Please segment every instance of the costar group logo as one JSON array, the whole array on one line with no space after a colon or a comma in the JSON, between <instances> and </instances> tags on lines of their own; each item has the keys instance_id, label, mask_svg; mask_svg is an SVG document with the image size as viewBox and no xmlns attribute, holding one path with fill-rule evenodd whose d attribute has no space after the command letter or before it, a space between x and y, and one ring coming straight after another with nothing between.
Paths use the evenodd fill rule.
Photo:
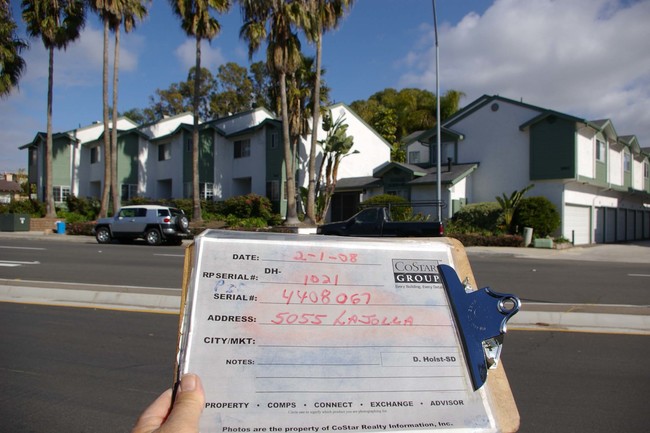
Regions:
<instances>
[{"instance_id":1,"label":"costar group logo","mask_svg":"<svg viewBox=\"0 0 650 433\"><path fill-rule=\"evenodd\" d=\"M392 262L395 282L400 283L422 283L435 284L440 283L440 278L437 267L440 261L435 260L425 260L403 259L393 259Z\"/></svg>"}]
</instances>

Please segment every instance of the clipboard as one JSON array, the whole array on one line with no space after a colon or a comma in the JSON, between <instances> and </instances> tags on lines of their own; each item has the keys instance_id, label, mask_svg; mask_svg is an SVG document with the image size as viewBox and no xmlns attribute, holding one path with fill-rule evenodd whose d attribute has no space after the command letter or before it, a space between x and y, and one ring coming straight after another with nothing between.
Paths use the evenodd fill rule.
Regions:
<instances>
[{"instance_id":1,"label":"clipboard","mask_svg":"<svg viewBox=\"0 0 650 433\"><path fill-rule=\"evenodd\" d=\"M519 414L502 364L489 372L486 382L476 389L453 303L445 292L448 284L442 278L441 266L453 271L466 287L478 288L462 243L450 238L342 238L329 236L206 230L186 249L175 379L190 371L201 376L206 393L206 404L201 421L202 433L267 433L392 432L430 430L457 432L516 432L519 427Z\"/></svg>"}]
</instances>

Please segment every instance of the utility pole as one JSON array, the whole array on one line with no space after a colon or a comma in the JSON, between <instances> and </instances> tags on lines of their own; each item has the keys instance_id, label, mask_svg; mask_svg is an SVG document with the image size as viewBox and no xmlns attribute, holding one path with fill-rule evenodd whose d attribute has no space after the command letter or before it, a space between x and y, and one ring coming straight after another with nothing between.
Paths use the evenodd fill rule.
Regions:
<instances>
[{"instance_id":1,"label":"utility pole","mask_svg":"<svg viewBox=\"0 0 650 433\"><path fill-rule=\"evenodd\" d=\"M436 168L437 172L436 176L437 194L437 213L438 221L442 221L442 208L441 185L441 137L440 114L440 103L439 66L439 48L437 23L436 4L435 0L432 0L434 25L435 45L435 59L436 81L436 88L435 92L436 96L436 150L437 154L436 161Z\"/></svg>"}]
</instances>

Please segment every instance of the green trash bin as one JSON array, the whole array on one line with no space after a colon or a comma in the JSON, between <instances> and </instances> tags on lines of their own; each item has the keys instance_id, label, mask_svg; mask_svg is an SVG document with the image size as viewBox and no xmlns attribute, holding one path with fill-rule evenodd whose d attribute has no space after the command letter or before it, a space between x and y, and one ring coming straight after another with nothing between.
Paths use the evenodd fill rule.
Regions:
<instances>
[{"instance_id":1,"label":"green trash bin","mask_svg":"<svg viewBox=\"0 0 650 433\"><path fill-rule=\"evenodd\" d=\"M0 214L0 231L6 231L10 232L19 231L30 231L30 214Z\"/></svg>"}]
</instances>

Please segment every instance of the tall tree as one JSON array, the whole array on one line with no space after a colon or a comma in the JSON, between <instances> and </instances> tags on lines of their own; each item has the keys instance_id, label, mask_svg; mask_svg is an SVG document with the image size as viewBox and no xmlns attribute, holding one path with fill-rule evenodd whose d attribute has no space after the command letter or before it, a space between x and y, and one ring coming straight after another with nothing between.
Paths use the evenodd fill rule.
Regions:
<instances>
[{"instance_id":1,"label":"tall tree","mask_svg":"<svg viewBox=\"0 0 650 433\"><path fill-rule=\"evenodd\" d=\"M316 58L314 90L312 113L312 124L314 130L311 137L311 141L308 166L309 180L307 197L306 216L312 224L316 222L316 210L315 206L316 190L316 170L317 128L321 107L320 87L322 62L322 43L323 33L336 27L344 14L352 5L355 0L308 0L310 7L310 13L311 19L310 25L305 27L305 33L309 40L315 43L316 47Z\"/></svg>"},{"instance_id":2,"label":"tall tree","mask_svg":"<svg viewBox=\"0 0 650 433\"><path fill-rule=\"evenodd\" d=\"M11 11L8 0L0 0L0 98L9 95L12 89L16 87L21 76L25 68L25 61L20 55L22 51L28 47L28 43L16 36L16 24L12 17Z\"/></svg>"},{"instance_id":3,"label":"tall tree","mask_svg":"<svg viewBox=\"0 0 650 433\"><path fill-rule=\"evenodd\" d=\"M46 217L56 217L56 212L53 194L52 156L52 114L54 55L54 49L66 49L69 44L78 38L85 24L85 2L81 0L22 0L22 15L25 22L28 34L32 37L40 37L45 47L49 52L48 65L47 123L46 142L45 146L46 172L45 191Z\"/></svg>"},{"instance_id":4,"label":"tall tree","mask_svg":"<svg viewBox=\"0 0 650 433\"><path fill-rule=\"evenodd\" d=\"M169 0L173 11L181 19L181 26L188 36L194 36L196 43L196 56L195 71L201 76L201 42L204 38L210 41L217 36L221 28L220 24L211 14L212 9L220 13L224 13L228 11L231 5L230 0ZM195 79L193 111L192 154L192 181L193 221L202 221L200 198L198 156L199 158L199 117L198 113L200 89L200 79Z\"/></svg>"},{"instance_id":5,"label":"tall tree","mask_svg":"<svg viewBox=\"0 0 650 433\"><path fill-rule=\"evenodd\" d=\"M212 97L210 103L211 111L219 117L248 110L252 107L253 83L248 74L247 69L233 62L228 63L218 67L217 80L218 91Z\"/></svg>"},{"instance_id":6,"label":"tall tree","mask_svg":"<svg viewBox=\"0 0 650 433\"><path fill-rule=\"evenodd\" d=\"M267 39L267 65L272 76L276 77L280 90L280 107L282 123L287 205L285 223L291 225L299 224L296 206L296 189L295 174L297 154L292 153L289 126L287 77L294 73L302 62L300 40L295 29L306 25L308 14L304 1L294 0L240 0L242 14L244 23L240 31L240 36L249 43L249 57L259 48L263 41Z\"/></svg>"},{"instance_id":7,"label":"tall tree","mask_svg":"<svg viewBox=\"0 0 650 433\"><path fill-rule=\"evenodd\" d=\"M98 14L103 24L103 57L102 80L102 105L104 132L103 135L103 162L104 166L102 196L98 217L102 218L107 216L110 205L110 194L112 182L112 157L110 137L109 111L108 94L109 72L109 41L110 21L117 12L115 2L108 0L90 0L89 3L91 10Z\"/></svg>"},{"instance_id":8,"label":"tall tree","mask_svg":"<svg viewBox=\"0 0 650 433\"><path fill-rule=\"evenodd\" d=\"M143 2L149 3L149 0L113 0L117 6L115 13L110 22L111 29L114 33L114 53L112 95L112 105L111 152L111 186L113 206L114 212L117 212L121 204L121 191L118 185L117 164L117 141L118 99L120 36L120 27L123 26L126 33L130 32L134 29L137 22L142 20L147 14L147 8Z\"/></svg>"}]
</instances>

